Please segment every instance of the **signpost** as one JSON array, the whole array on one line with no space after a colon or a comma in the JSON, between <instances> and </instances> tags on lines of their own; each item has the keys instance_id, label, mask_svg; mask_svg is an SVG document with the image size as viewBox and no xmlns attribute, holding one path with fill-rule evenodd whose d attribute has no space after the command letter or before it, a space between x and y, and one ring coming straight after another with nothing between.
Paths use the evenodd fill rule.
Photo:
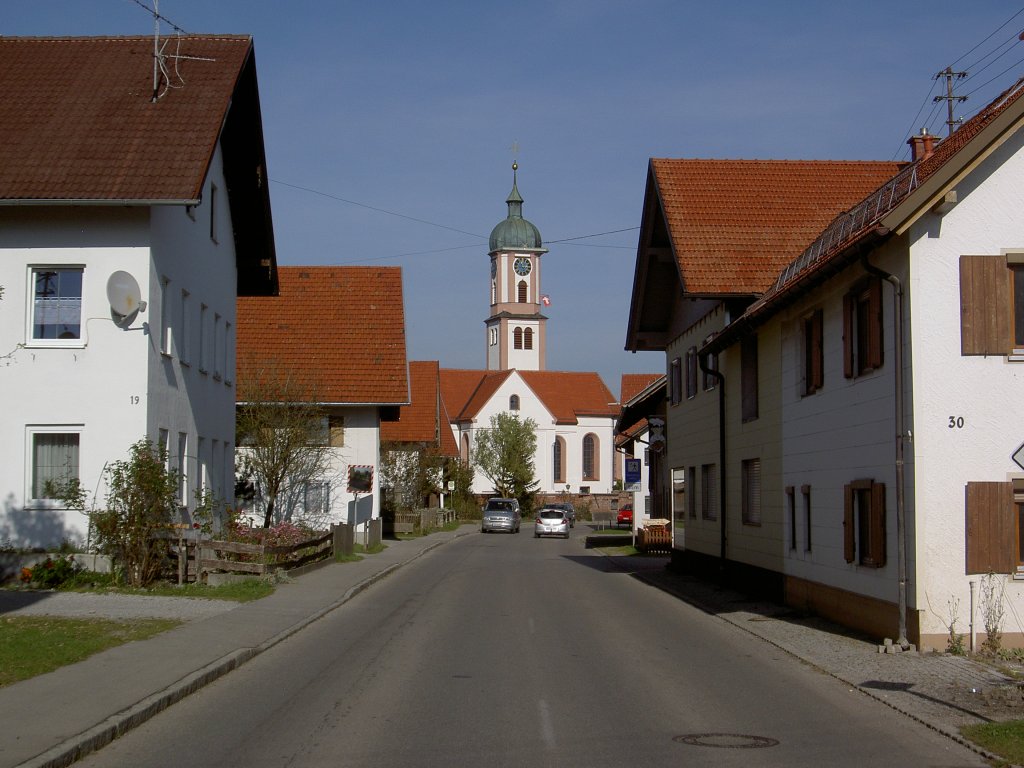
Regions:
<instances>
[{"instance_id":1,"label":"signpost","mask_svg":"<svg viewBox=\"0 0 1024 768\"><path fill-rule=\"evenodd\" d=\"M625 476L625 490L629 492L639 492L641 489L641 459L637 458L626 458L624 474Z\"/></svg>"}]
</instances>

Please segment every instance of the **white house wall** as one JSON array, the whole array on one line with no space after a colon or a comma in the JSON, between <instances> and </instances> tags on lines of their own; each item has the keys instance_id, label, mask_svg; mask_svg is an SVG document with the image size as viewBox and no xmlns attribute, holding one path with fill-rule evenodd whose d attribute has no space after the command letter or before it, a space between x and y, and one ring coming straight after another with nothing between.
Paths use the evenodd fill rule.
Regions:
<instances>
[{"instance_id":1,"label":"white house wall","mask_svg":"<svg viewBox=\"0 0 1024 768\"><path fill-rule=\"evenodd\" d=\"M960 356L960 302L958 265L960 255L985 255L1024 250L1024 190L1019 182L1024 175L1024 135L1017 133L956 187L959 203L943 217L930 213L910 231L910 295L915 317L912 326L914 416L913 427L913 470L918 524L914 532L914 548L920 552L918 578L915 588L916 603L923 611L923 631L942 636L949 600L959 600L960 629L966 632L971 580L980 583L982 575L965 576L965 485L970 481L1006 482L1024 476L1024 472L1010 457L1024 442L1024 362L1009 362L1005 356ZM1024 633L1024 582L1005 577L1006 621L1004 632Z\"/></svg>"},{"instance_id":2,"label":"white house wall","mask_svg":"<svg viewBox=\"0 0 1024 768\"><path fill-rule=\"evenodd\" d=\"M37 430L80 432L80 479L92 505L104 503L103 469L108 463L126 458L129 446L146 437L156 443L166 429L172 468L177 469L178 434L186 435L184 503L194 507L194 491L203 483L227 503L233 501L234 374L235 264L231 222L218 154L210 178L221 189L218 221L219 243L211 242L209 217L199 205L192 220L181 205L162 208L89 206L0 208L0 283L5 289L0 305L0 391L7 402L19 404L0 413L0 463L0 538L18 546L53 546L65 539L86 543L88 536L88 519L51 501L37 502L26 510L31 470L31 435ZM81 339L62 342L31 341L32 268L41 266L83 266ZM106 292L108 276L121 269L134 276L147 307L124 329L114 324ZM217 358L204 373L197 363L200 304L207 304L209 315L220 314L220 346ZM161 319L166 308L174 340L165 355L161 350ZM184 328L191 330L192 365L181 363ZM188 290L189 320L182 319L182 289ZM162 277L169 278L169 290L160 290Z\"/></svg>"}]
</instances>

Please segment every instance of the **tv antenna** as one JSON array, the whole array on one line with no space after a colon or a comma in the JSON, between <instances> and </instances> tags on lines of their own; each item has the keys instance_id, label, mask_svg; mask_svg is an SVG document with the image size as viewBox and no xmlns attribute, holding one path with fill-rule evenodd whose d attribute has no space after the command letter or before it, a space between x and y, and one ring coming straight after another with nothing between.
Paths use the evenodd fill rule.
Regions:
<instances>
[{"instance_id":1,"label":"tv antenna","mask_svg":"<svg viewBox=\"0 0 1024 768\"><path fill-rule=\"evenodd\" d=\"M159 12L159 0L153 0L153 7L148 6L139 0L132 0L139 6L151 14L154 22L153 73L153 93L151 101L156 102L161 98L172 88L180 88L185 85L185 81L178 68L178 62L185 59L205 61L215 61L215 59L185 55L181 53L182 36L188 33ZM165 52L169 40L164 40L161 44L160 33L160 22L168 24L176 33L177 39L177 47L175 53L171 54ZM168 67L168 59L174 61L174 74L173 79ZM164 85L161 91L161 81Z\"/></svg>"}]
</instances>

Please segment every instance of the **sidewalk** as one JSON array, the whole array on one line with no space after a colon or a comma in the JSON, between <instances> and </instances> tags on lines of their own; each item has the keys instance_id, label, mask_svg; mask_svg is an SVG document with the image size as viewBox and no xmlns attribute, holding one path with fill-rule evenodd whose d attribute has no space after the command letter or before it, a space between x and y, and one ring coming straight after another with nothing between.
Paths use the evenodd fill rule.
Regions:
<instances>
[{"instance_id":1,"label":"sidewalk","mask_svg":"<svg viewBox=\"0 0 1024 768\"><path fill-rule=\"evenodd\" d=\"M879 638L872 642L848 633L843 627L778 604L747 597L738 592L704 580L666 570L667 557L610 556L616 567L756 636L846 684L991 759L996 758L961 737L959 730L962 725L1024 718L1024 681L1016 680L986 664L968 658L928 652L878 653Z\"/></svg>"},{"instance_id":2,"label":"sidewalk","mask_svg":"<svg viewBox=\"0 0 1024 768\"><path fill-rule=\"evenodd\" d=\"M388 543L387 550L357 562L323 567L280 585L273 595L251 603L195 607L195 619L151 639L114 648L48 674L0 689L0 768L45 768L68 765L305 627L402 566L460 536L476 533L476 526L463 526L459 531ZM845 634L841 628L772 603L753 601L732 590L666 570L667 557L608 556L613 566L759 637L857 690L980 752L959 736L959 725L1024 717L1024 688L996 670L966 658L927 653L878 654L877 644ZM16 599L0 599L0 612L14 610Z\"/></svg>"},{"instance_id":3,"label":"sidewalk","mask_svg":"<svg viewBox=\"0 0 1024 768\"><path fill-rule=\"evenodd\" d=\"M0 688L0 768L52 768L65 765L102 746L176 702L314 622L402 566L457 537L476 532L476 527L465 526L454 532L437 533L421 538L387 542L387 549L357 562L325 566L279 586L272 595L254 602L237 604L206 618L199 618L148 640L119 646L48 674Z\"/></svg>"}]
</instances>

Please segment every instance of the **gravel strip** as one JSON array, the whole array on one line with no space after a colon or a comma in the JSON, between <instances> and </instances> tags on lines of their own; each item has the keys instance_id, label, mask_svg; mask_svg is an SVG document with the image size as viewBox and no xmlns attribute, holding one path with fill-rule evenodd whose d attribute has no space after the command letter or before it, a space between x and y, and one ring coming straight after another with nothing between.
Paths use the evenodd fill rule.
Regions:
<instances>
[{"instance_id":1,"label":"gravel strip","mask_svg":"<svg viewBox=\"0 0 1024 768\"><path fill-rule=\"evenodd\" d=\"M81 618L99 618L125 620L140 618L164 618L186 621L199 620L231 610L240 604L233 601L177 597L37 591L0 591L0 616L23 616L42 615Z\"/></svg>"}]
</instances>

